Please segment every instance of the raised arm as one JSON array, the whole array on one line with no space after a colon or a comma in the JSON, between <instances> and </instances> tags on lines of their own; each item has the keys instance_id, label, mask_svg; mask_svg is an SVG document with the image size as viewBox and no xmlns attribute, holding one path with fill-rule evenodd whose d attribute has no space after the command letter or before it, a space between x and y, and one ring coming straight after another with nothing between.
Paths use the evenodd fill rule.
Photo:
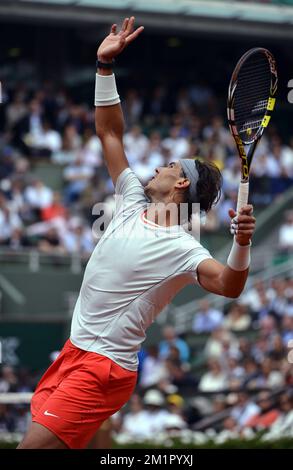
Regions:
<instances>
[{"instance_id":1,"label":"raised arm","mask_svg":"<svg viewBox=\"0 0 293 470\"><path fill-rule=\"evenodd\" d=\"M206 260L201 263L198 268L198 279L201 286L210 292L227 297L236 298L240 295L245 285L249 271L250 257L250 246L251 240L255 227L255 219L253 216L253 206L247 205L240 210L240 214L236 217L236 213L231 208L229 212L236 233L231 251L225 266L215 260Z\"/></svg>"},{"instance_id":2,"label":"raised arm","mask_svg":"<svg viewBox=\"0 0 293 470\"><path fill-rule=\"evenodd\" d=\"M123 142L124 120L119 98L116 87L115 80L111 66L115 57L121 53L125 47L137 37L142 32L144 28L140 27L134 30L134 25L135 17L125 18L121 30L117 33L117 24L112 25L110 33L104 40L99 47L97 53L98 60L101 65L97 70L96 83L95 106L96 104L95 117L96 132L101 141L103 150L104 159L113 182L115 184L118 176L124 169L128 167L128 162L124 151Z\"/></svg>"}]
</instances>

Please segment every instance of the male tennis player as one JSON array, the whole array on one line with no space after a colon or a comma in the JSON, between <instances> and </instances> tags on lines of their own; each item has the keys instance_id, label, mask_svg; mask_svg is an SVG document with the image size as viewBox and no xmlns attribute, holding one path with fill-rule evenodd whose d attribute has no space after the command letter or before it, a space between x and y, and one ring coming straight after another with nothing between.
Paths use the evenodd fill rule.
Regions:
<instances>
[{"instance_id":1,"label":"male tennis player","mask_svg":"<svg viewBox=\"0 0 293 470\"><path fill-rule=\"evenodd\" d=\"M120 33L115 24L98 49L98 66L95 95L97 136L101 139L106 164L114 184L116 194L120 196L113 219L97 245L88 263L74 312L70 339L66 343L60 355L43 376L33 397L31 406L33 423L19 448L84 448L104 421L121 408L129 399L136 384L137 374L137 353L144 338L146 329L180 289L188 284L198 282L205 290L235 299L242 291L247 278L250 261L250 241L253 233L255 222L250 205L245 206L237 217L233 209L229 212L234 230L236 234L226 266L214 260L207 250L178 224L178 217L170 210L163 224L158 223L165 206L171 202L178 210L181 203L199 202L202 210L209 211L218 198L221 184L221 175L215 166L190 159L175 162L164 168L157 168L152 179L144 188L129 167L123 148L123 117L112 68L113 59L142 32L143 26L134 31L134 17L125 19Z\"/></svg>"}]
</instances>

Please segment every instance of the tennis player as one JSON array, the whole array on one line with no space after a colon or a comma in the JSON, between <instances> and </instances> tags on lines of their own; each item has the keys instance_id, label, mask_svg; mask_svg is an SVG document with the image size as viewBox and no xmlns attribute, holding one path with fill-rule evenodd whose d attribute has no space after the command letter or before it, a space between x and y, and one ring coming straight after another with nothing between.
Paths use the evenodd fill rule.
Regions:
<instances>
[{"instance_id":1,"label":"tennis player","mask_svg":"<svg viewBox=\"0 0 293 470\"><path fill-rule=\"evenodd\" d=\"M215 166L192 159L184 159L154 170L154 176L144 188L129 167L123 148L123 117L112 68L114 58L143 31L143 27L134 30L134 17L125 19L121 30L117 33L117 26L113 25L110 33L98 48L98 65L95 94L96 118L96 131L102 143L105 161L119 197L114 216L105 233L97 245L87 265L79 296L74 311L70 338L57 359L46 372L39 383L31 403L32 424L19 448L84 448L104 421L121 408L129 399L135 387L137 378L137 353L145 337L145 331L159 313L184 286L198 282L206 291L232 298L238 297L244 288L250 264L250 246L255 224L251 205L246 205L237 216L232 208L229 213L235 235L230 254L225 266L215 260L201 244L179 225L177 217L181 204L200 203L201 209L207 212L218 199L221 186L221 174ZM179 210L169 212L160 224L160 217L170 202Z\"/></svg>"}]
</instances>

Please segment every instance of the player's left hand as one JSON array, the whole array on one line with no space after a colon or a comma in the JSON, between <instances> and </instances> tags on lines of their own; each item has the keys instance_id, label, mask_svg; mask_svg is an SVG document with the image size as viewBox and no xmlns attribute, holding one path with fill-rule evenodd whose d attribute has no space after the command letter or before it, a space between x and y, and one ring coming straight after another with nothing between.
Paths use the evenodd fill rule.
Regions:
<instances>
[{"instance_id":1,"label":"player's left hand","mask_svg":"<svg viewBox=\"0 0 293 470\"><path fill-rule=\"evenodd\" d=\"M98 49L97 54L98 59L102 62L110 62L118 55L134 40L141 34L145 27L141 26L134 30L135 17L132 17L124 19L122 26L120 31L117 31L117 25L113 24L111 28L110 33L103 41L100 45Z\"/></svg>"},{"instance_id":2,"label":"player's left hand","mask_svg":"<svg viewBox=\"0 0 293 470\"><path fill-rule=\"evenodd\" d=\"M247 204L241 208L238 215L233 209L229 209L229 215L231 219L230 228L230 232L235 236L236 240L239 245L247 245L249 244L255 229L255 224L256 220L253 214L253 205Z\"/></svg>"}]
</instances>

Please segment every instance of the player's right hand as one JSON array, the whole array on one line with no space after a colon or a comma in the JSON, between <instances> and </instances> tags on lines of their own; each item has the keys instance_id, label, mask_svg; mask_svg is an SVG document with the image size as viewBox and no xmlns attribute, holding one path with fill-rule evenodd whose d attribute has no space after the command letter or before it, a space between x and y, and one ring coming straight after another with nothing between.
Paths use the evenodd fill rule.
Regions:
<instances>
[{"instance_id":1,"label":"player's right hand","mask_svg":"<svg viewBox=\"0 0 293 470\"><path fill-rule=\"evenodd\" d=\"M134 30L135 17L132 16L131 18L125 18L122 25L121 30L117 33L117 25L113 24L111 28L110 33L99 46L97 53L98 60L105 63L109 63L127 47L129 43L131 43L144 29L143 25Z\"/></svg>"}]
</instances>

